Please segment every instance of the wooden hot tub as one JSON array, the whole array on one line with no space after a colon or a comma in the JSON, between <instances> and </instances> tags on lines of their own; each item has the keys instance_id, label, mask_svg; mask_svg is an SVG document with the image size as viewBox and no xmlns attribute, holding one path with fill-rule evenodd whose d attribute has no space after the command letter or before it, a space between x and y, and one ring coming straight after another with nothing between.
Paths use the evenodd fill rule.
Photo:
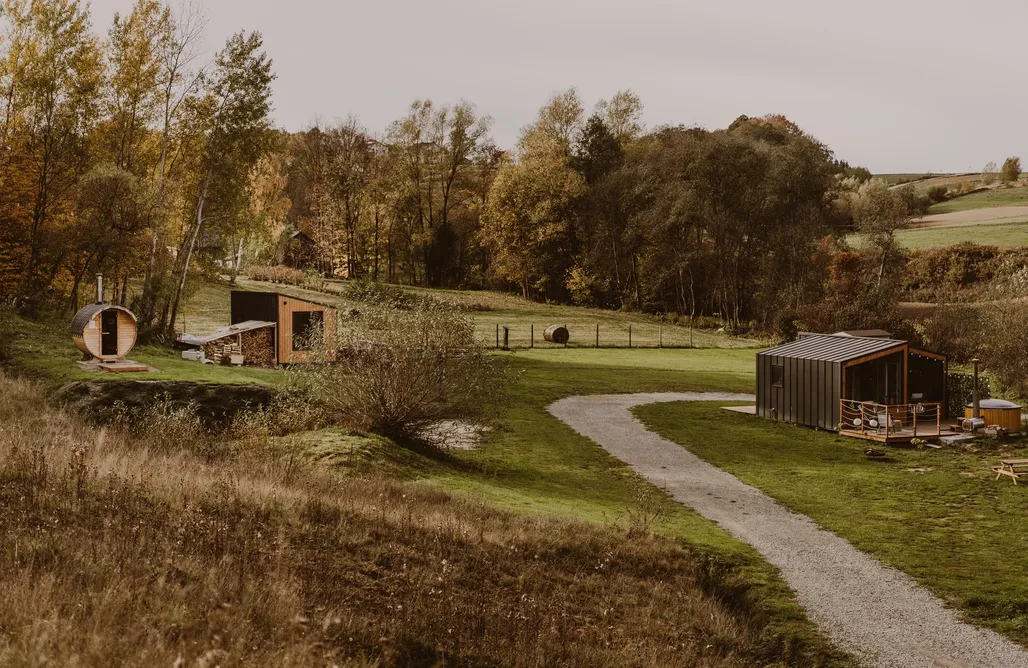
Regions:
<instances>
[{"instance_id":1,"label":"wooden hot tub","mask_svg":"<svg viewBox=\"0 0 1028 668\"><path fill-rule=\"evenodd\" d=\"M981 416L987 426L997 425L1012 433L1021 431L1022 419L1022 407L1009 401L994 399L988 399L980 401L981 411ZM965 408L965 418L971 418L973 413L973 404L968 404Z\"/></svg>"}]
</instances>

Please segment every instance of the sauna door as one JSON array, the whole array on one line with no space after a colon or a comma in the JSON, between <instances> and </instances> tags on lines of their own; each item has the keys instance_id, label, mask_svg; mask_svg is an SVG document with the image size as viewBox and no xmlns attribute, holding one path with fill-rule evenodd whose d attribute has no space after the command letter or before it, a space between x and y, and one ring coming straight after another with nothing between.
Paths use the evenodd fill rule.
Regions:
<instances>
[{"instance_id":1,"label":"sauna door","mask_svg":"<svg viewBox=\"0 0 1028 668\"><path fill-rule=\"evenodd\" d=\"M112 310L101 312L101 354L105 357L118 355L118 311Z\"/></svg>"}]
</instances>

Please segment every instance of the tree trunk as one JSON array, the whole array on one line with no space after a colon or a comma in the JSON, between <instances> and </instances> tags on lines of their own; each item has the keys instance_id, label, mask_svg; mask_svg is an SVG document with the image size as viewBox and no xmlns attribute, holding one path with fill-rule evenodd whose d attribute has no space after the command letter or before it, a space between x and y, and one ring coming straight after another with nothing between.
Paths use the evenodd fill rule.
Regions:
<instances>
[{"instance_id":1,"label":"tree trunk","mask_svg":"<svg viewBox=\"0 0 1028 668\"><path fill-rule=\"evenodd\" d=\"M196 218L182 264L181 272L174 299L171 306L170 316L167 326L167 333L170 339L174 337L174 329L180 305L181 299L186 283L191 256L196 245L202 225L205 202L209 191L212 176L209 172L204 181L198 200Z\"/></svg>"},{"instance_id":2,"label":"tree trunk","mask_svg":"<svg viewBox=\"0 0 1028 668\"><path fill-rule=\"evenodd\" d=\"M243 255L244 249L244 238L240 237L237 248L237 250L233 264L233 269L230 281L230 286L235 287L236 286L239 270Z\"/></svg>"}]
</instances>

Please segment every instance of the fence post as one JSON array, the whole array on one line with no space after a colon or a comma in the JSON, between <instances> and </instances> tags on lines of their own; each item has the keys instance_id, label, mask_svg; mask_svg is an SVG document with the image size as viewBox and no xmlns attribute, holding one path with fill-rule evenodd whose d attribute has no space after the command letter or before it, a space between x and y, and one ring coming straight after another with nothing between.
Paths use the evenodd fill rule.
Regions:
<instances>
[{"instance_id":1,"label":"fence post","mask_svg":"<svg viewBox=\"0 0 1028 668\"><path fill-rule=\"evenodd\" d=\"M567 324L566 323L564 327L568 332L569 335L570 331ZM567 341L565 341L564 346L564 348L567 348ZM567 337L570 338L570 337L571 336Z\"/></svg>"},{"instance_id":2,"label":"fence post","mask_svg":"<svg viewBox=\"0 0 1028 668\"><path fill-rule=\"evenodd\" d=\"M632 346L632 326L630 323L628 331L628 346L631 350Z\"/></svg>"},{"instance_id":3,"label":"fence post","mask_svg":"<svg viewBox=\"0 0 1028 668\"><path fill-rule=\"evenodd\" d=\"M509 350L509 327L504 325L503 330L503 350Z\"/></svg>"},{"instance_id":4,"label":"fence post","mask_svg":"<svg viewBox=\"0 0 1028 668\"><path fill-rule=\"evenodd\" d=\"M658 325L658 348L662 348L662 325Z\"/></svg>"},{"instance_id":5,"label":"fence post","mask_svg":"<svg viewBox=\"0 0 1028 668\"><path fill-rule=\"evenodd\" d=\"M917 431L917 406L915 405L912 412L913 414L913 434L915 438L918 436Z\"/></svg>"},{"instance_id":6,"label":"fence post","mask_svg":"<svg viewBox=\"0 0 1028 668\"><path fill-rule=\"evenodd\" d=\"M530 348L534 348L534 324L533 324L529 327L531 327L531 339Z\"/></svg>"},{"instance_id":7,"label":"fence post","mask_svg":"<svg viewBox=\"0 0 1028 668\"><path fill-rule=\"evenodd\" d=\"M499 324L497 324L496 327L496 349L499 349L500 345L499 344Z\"/></svg>"},{"instance_id":8,"label":"fence post","mask_svg":"<svg viewBox=\"0 0 1028 668\"><path fill-rule=\"evenodd\" d=\"M598 349L600 345L600 326L597 322L596 327L596 348Z\"/></svg>"}]
</instances>

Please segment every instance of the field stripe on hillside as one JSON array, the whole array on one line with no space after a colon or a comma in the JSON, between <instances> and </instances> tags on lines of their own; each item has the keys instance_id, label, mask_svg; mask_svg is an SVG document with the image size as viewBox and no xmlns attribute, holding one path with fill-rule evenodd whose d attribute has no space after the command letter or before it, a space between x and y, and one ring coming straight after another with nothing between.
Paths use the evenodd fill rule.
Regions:
<instances>
[{"instance_id":1,"label":"field stripe on hillside","mask_svg":"<svg viewBox=\"0 0 1028 668\"><path fill-rule=\"evenodd\" d=\"M860 657L870 665L892 668L961 668L984 667L1028 668L1028 652L998 634L961 621L954 612L906 574L886 566L833 533L823 530L807 517L784 508L762 492L698 458L679 445L649 431L631 415L630 409L645 404L678 401L754 401L752 396L715 393L672 393L571 397L551 404L549 412L623 461L656 486L666 489L673 498L722 526L735 537L753 546L779 570L810 617L836 643Z\"/></svg>"}]
</instances>

